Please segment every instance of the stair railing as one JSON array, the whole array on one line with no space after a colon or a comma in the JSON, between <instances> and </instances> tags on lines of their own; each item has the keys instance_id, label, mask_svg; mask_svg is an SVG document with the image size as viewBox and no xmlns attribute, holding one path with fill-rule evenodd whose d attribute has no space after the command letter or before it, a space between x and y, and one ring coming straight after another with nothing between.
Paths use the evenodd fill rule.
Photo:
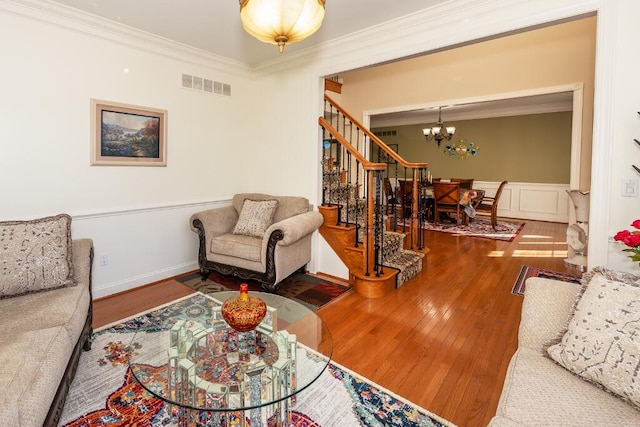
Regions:
<instances>
[{"instance_id":1,"label":"stair railing","mask_svg":"<svg viewBox=\"0 0 640 427\"><path fill-rule=\"evenodd\" d=\"M366 206L377 203L379 207L375 213L381 216L371 223L373 230L373 222L385 226L384 215L389 219L388 229L410 234L408 241L411 249L422 249L424 245L424 224L428 215L428 200L425 196L427 169L427 163L408 162L347 112L329 96L325 94L325 113L319 123L328 138L323 138L325 159L329 156L339 170L341 184L345 185L345 192L354 191L362 197L371 197L377 200L366 201ZM367 169L362 165L374 163L364 157L363 153L372 153L379 149L389 161L380 164L385 165L382 170L377 165L378 179L374 181L371 196L359 186L367 172L375 169ZM357 223L359 206L347 206L347 211L344 217L347 223ZM381 195L384 191L383 180L386 178L395 183L392 194ZM400 187L400 180L403 180L406 188L410 188L411 193L402 192L402 197L398 198ZM378 198L373 196L378 193Z\"/></svg>"},{"instance_id":2,"label":"stair railing","mask_svg":"<svg viewBox=\"0 0 640 427\"><path fill-rule=\"evenodd\" d=\"M382 172L386 169L387 165L383 163L376 163L367 159L351 144L325 118L319 117L319 124L323 130L324 155L323 160L323 205L336 205L339 209L337 224L354 225L355 241L355 248L362 244L364 248L364 263L363 267L366 277L373 273L379 275L383 273L381 249L384 245L381 193L382 183Z\"/></svg>"}]
</instances>

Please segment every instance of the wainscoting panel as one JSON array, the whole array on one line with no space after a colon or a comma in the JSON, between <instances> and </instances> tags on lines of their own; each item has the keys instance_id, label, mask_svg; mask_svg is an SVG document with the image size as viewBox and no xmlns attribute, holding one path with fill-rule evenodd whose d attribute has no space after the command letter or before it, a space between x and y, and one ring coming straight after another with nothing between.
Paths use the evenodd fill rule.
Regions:
<instances>
[{"instance_id":1,"label":"wainscoting panel","mask_svg":"<svg viewBox=\"0 0 640 427\"><path fill-rule=\"evenodd\" d=\"M190 228L189 219L192 214L199 211L230 204L230 199L178 204L117 211L82 214L72 214L72 238L92 238L94 245L93 280L93 297L98 298L127 290L197 269L198 236Z\"/></svg>"},{"instance_id":2,"label":"wainscoting panel","mask_svg":"<svg viewBox=\"0 0 640 427\"><path fill-rule=\"evenodd\" d=\"M517 183L508 183L504 189L499 202L498 214L500 217L569 223L569 209L573 207L566 192L569 188L568 184ZM499 186L499 182L491 182L477 181L473 186L486 191L487 196L493 196Z\"/></svg>"},{"instance_id":3,"label":"wainscoting panel","mask_svg":"<svg viewBox=\"0 0 640 427\"><path fill-rule=\"evenodd\" d=\"M519 211L525 212L545 214L556 214L558 211L558 206L559 198L557 192L553 191L525 189L521 189L519 201L520 202Z\"/></svg>"},{"instance_id":4,"label":"wainscoting panel","mask_svg":"<svg viewBox=\"0 0 640 427\"><path fill-rule=\"evenodd\" d=\"M501 197L499 201L499 211L504 212L510 212L514 211L512 202L513 198L513 192L511 188L505 187L503 190ZM495 191L497 190L497 186L489 195L495 195Z\"/></svg>"}]
</instances>

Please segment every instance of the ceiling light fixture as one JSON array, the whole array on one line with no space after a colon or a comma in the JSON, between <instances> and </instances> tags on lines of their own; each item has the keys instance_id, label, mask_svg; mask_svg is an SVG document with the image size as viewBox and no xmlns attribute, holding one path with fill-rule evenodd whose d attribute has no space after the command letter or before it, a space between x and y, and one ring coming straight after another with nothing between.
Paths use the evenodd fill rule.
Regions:
<instances>
[{"instance_id":1,"label":"ceiling light fixture","mask_svg":"<svg viewBox=\"0 0 640 427\"><path fill-rule=\"evenodd\" d=\"M423 133L425 137L428 141L435 139L437 143L438 147L440 147L441 141L445 139L450 141L456 130L455 126L444 126L441 117L441 111L442 107L439 107L439 114L438 121L436 125L430 128L424 128Z\"/></svg>"},{"instance_id":2,"label":"ceiling light fixture","mask_svg":"<svg viewBox=\"0 0 640 427\"><path fill-rule=\"evenodd\" d=\"M286 44L294 43L305 39L317 31L321 26L325 13L325 0L239 0L241 21L244 28L250 35L263 42L273 44L278 46L280 53L282 53Z\"/></svg>"}]
</instances>

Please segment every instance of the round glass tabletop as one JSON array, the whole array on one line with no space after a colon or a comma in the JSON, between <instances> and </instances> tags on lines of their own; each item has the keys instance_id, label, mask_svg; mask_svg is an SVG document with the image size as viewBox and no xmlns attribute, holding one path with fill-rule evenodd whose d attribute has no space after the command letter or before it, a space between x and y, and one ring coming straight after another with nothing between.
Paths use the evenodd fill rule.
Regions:
<instances>
[{"instance_id":1,"label":"round glass tabletop","mask_svg":"<svg viewBox=\"0 0 640 427\"><path fill-rule=\"evenodd\" d=\"M251 296L261 298L268 307L267 315L255 331L240 333L228 326L221 315L221 306L227 299L237 297L239 292L219 292L203 296L195 307L186 307L184 316L152 332L144 331L137 332L131 341L131 348L136 349L128 360L132 374L148 392L168 403L189 410L223 412L248 410L267 407L274 414L287 414L296 394L312 384L321 374L329 363L333 348L331 335L325 323L310 308L293 300L269 293L249 292Z\"/></svg>"}]
</instances>

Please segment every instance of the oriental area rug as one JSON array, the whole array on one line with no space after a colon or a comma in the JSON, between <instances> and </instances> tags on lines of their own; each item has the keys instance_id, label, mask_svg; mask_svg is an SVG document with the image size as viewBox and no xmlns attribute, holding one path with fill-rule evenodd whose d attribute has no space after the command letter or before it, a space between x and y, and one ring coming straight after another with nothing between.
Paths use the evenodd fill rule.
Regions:
<instances>
[{"instance_id":1,"label":"oriental area rug","mask_svg":"<svg viewBox=\"0 0 640 427\"><path fill-rule=\"evenodd\" d=\"M177 427L176 411L144 390L133 377L128 366L128 359L132 354L144 350L149 334L165 334L168 339L170 327L180 320L203 322L211 315L210 308L216 304L211 298L201 293L196 293L105 327L95 332L91 350L81 354L78 370L67 397L59 426L93 427L118 426L160 426ZM431 427L455 425L335 363L330 362L319 378L306 389L299 392L292 412L290 426L299 427L420 426ZM312 364L313 358L324 357L317 354L306 354ZM297 363L300 369L307 362L298 357ZM131 344L135 332L147 332L136 337L136 342ZM167 370L165 363L150 369Z\"/></svg>"},{"instance_id":2,"label":"oriental area rug","mask_svg":"<svg viewBox=\"0 0 640 427\"><path fill-rule=\"evenodd\" d=\"M295 273L282 281L274 293L296 301L315 311L320 307L346 292L352 288L318 277L301 273ZM200 292L207 294L223 291L239 291L241 283L249 284L249 291L263 291L259 281L243 279L229 275L224 275L213 270L204 282L198 272L175 278L180 282Z\"/></svg>"},{"instance_id":3,"label":"oriental area rug","mask_svg":"<svg viewBox=\"0 0 640 427\"><path fill-rule=\"evenodd\" d=\"M560 281L579 284L582 277L572 273L560 272L534 267L523 265L512 289L512 294L522 296L524 295L526 280L531 277L539 277L558 280Z\"/></svg>"},{"instance_id":4,"label":"oriental area rug","mask_svg":"<svg viewBox=\"0 0 640 427\"><path fill-rule=\"evenodd\" d=\"M489 218L481 217L478 216L470 221L468 225L455 225L455 218L453 223L445 222L432 223L427 221L423 226L425 230L449 233L457 235L486 238L491 239L507 241L513 241L525 224L522 222L514 221L498 220L497 225L495 230L493 229Z\"/></svg>"}]
</instances>

